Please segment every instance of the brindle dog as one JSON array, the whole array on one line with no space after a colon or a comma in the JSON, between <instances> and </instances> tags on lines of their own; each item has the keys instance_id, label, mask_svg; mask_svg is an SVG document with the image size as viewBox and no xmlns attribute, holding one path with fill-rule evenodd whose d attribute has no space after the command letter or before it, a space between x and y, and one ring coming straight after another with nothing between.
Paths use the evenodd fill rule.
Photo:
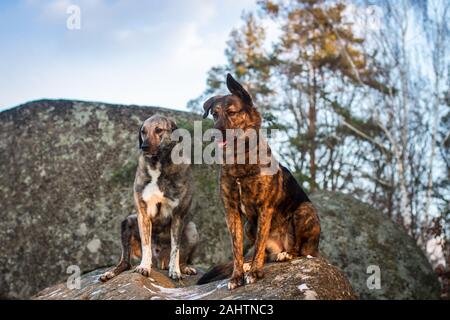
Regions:
<instances>
[{"instance_id":1,"label":"brindle dog","mask_svg":"<svg viewBox=\"0 0 450 320\"><path fill-rule=\"evenodd\" d=\"M170 243L169 276L173 279L180 279L182 275L180 268L180 243L183 227L188 215L192 200L192 178L191 169L188 163L175 164L172 160L171 153L177 142L171 139L172 132L177 129L175 122L163 116L155 115L144 121L139 132L139 146L140 152L134 184L134 198L136 207L142 255L140 265L136 267L134 271L149 277L152 265L152 230L159 234L163 228L170 228Z\"/></svg>"},{"instance_id":2,"label":"brindle dog","mask_svg":"<svg viewBox=\"0 0 450 320\"><path fill-rule=\"evenodd\" d=\"M106 272L100 276L100 281L105 282L125 271L131 269L131 258L140 259L142 255L141 244L137 218L137 214L133 213L121 222L121 238L122 252L120 260L117 266L112 270ZM159 227L153 225L152 236L152 264L157 266L160 270L167 270L169 265L171 244L170 233L170 225ZM194 254L198 243L199 238L195 223L191 221L185 224L181 237L180 250L180 268L182 273L192 275L197 273L196 269L190 266Z\"/></svg>"},{"instance_id":3,"label":"brindle dog","mask_svg":"<svg viewBox=\"0 0 450 320\"><path fill-rule=\"evenodd\" d=\"M244 281L248 284L253 283L259 278L263 278L263 268L265 260L274 261L285 261L301 255L317 256L321 229L317 211L307 196L288 169L278 164L272 174L264 173L268 166L258 157L257 162L253 164L246 161L245 164L223 164L221 168L221 176L220 180L221 194L226 212L227 225L231 236L233 251L233 270L228 286L230 290L243 285ZM225 141L225 133L227 129L240 129L245 133L251 130L256 130L258 141L264 141L259 132L261 125L261 116L253 104L250 94L228 73L227 78L227 87L232 94L212 97L204 103L204 119L211 113L214 117L215 128L221 131L224 137L218 144L224 148L224 153L231 153L237 158L237 153L233 145L233 150L229 150L230 141ZM254 245L250 268L244 278L243 233L241 215L246 218L246 235ZM198 283L206 283L216 275L214 268L200 279ZM245 159L248 160L251 149L250 143L245 143ZM269 157L273 160L269 146L265 145ZM262 144L257 143L255 148L261 148ZM235 137L234 145L240 139Z\"/></svg>"}]
</instances>

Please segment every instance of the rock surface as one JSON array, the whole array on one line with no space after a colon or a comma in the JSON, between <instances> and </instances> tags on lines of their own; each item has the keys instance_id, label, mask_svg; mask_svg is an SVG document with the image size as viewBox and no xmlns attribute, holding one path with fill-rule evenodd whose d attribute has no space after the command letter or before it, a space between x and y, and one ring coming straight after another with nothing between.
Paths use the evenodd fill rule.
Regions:
<instances>
[{"instance_id":1,"label":"rock surface","mask_svg":"<svg viewBox=\"0 0 450 320\"><path fill-rule=\"evenodd\" d=\"M176 119L179 127L193 131L193 120L200 120L200 116L160 108L114 105L99 103L59 100L40 100L0 113L0 241L2 248L0 255L0 298L27 298L46 287L64 281L71 275L67 273L68 266L77 265L84 272L115 264L120 256L120 221L134 209L132 189L137 157L137 131L142 120L155 113L165 114ZM407 234L379 212L350 196L337 193L317 192L310 197L318 208L322 226L321 252L333 264L343 270L360 298L433 299L439 296L439 284L424 255ZM231 259L230 243L218 190L217 170L214 166L194 165L194 198L192 215L201 236L196 265L205 268ZM367 289L367 268L372 265L379 266L381 274L381 289Z\"/></svg>"},{"instance_id":2,"label":"rock surface","mask_svg":"<svg viewBox=\"0 0 450 320\"><path fill-rule=\"evenodd\" d=\"M134 208L132 190L138 155L138 132L142 121L156 113L167 115L175 119L179 127L192 130L194 120L201 120L200 116L161 108L113 105L99 103L59 100L42 100L23 105L0 113L0 240L2 246L0 257L0 298L22 298L31 296L41 289L61 281L69 276L66 272L69 265L78 265L84 272L117 263L120 253L120 223ZM223 211L218 197L217 172L213 166L197 165L193 167L195 195L192 208L193 219L201 233L202 246L198 251L196 264L205 267L230 258L230 248Z\"/></svg>"},{"instance_id":3,"label":"rock surface","mask_svg":"<svg viewBox=\"0 0 450 320\"><path fill-rule=\"evenodd\" d=\"M361 299L439 299L440 286L436 276L424 254L407 233L380 212L366 204L348 195L328 192L321 192L311 195L311 199L318 209L322 226L320 249L323 255L327 257L331 263L343 270ZM372 282L370 277L375 275L374 271L379 268L380 273L380 289L368 286L367 282Z\"/></svg>"},{"instance_id":4,"label":"rock surface","mask_svg":"<svg viewBox=\"0 0 450 320\"><path fill-rule=\"evenodd\" d=\"M34 298L40 300L47 299L51 300L70 299L94 300L98 299L105 300L117 299L124 300L149 299L154 300L179 299L186 300L209 299L221 300L262 299L318 300L354 299L356 298L351 286L343 273L323 259L319 258L302 258L284 263L272 263L265 266L265 277L254 284L238 288L232 291L227 290L227 280L213 282L200 286L191 284L199 277L188 277L181 285L170 280L165 273L153 270L149 279L130 271L122 274L105 283L98 282L98 275L106 269L95 271L82 276L80 289L68 289L66 282L46 289L38 293Z\"/></svg>"}]
</instances>

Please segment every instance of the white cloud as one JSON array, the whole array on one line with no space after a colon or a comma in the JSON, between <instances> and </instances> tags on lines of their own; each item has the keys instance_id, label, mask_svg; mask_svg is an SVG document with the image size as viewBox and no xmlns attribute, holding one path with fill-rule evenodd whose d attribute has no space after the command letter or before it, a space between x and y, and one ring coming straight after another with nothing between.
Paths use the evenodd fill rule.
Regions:
<instances>
[{"instance_id":1,"label":"white cloud","mask_svg":"<svg viewBox=\"0 0 450 320\"><path fill-rule=\"evenodd\" d=\"M142 104L178 108L183 108L189 100L199 95L205 88L206 73L211 66L225 62L224 51L230 30L239 24L242 10L254 5L249 2L197 0L189 1L138 1L134 0L98 1L77 0L41 1L26 0L30 10L39 18L38 25L27 26L40 32L39 37L23 38L20 47L18 41L6 43L7 47L20 48L20 53L13 56L0 52L0 73L7 74L9 78L0 78L0 86L4 89L0 101L0 107L12 106L30 100L42 98L70 98L110 102ZM82 28L78 32L65 29L66 5L75 4L80 5L82 17Z\"/></svg>"}]
</instances>

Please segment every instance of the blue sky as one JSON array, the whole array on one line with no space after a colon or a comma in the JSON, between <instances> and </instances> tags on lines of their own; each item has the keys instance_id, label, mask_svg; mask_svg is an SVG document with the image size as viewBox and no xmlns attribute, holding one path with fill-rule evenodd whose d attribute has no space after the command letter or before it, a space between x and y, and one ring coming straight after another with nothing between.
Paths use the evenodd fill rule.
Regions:
<instances>
[{"instance_id":1,"label":"blue sky","mask_svg":"<svg viewBox=\"0 0 450 320\"><path fill-rule=\"evenodd\" d=\"M239 25L242 11L255 9L255 0L192 0L186 1L100 0L21 0L19 1L0 1L0 111L28 101L43 98L62 98L101 101L114 103L152 105L183 110L188 100L197 97L205 88L206 73L211 66L225 62L224 49L231 29ZM71 5L77 5L81 11L81 30L69 30L66 25L68 17L67 8Z\"/></svg>"}]
</instances>

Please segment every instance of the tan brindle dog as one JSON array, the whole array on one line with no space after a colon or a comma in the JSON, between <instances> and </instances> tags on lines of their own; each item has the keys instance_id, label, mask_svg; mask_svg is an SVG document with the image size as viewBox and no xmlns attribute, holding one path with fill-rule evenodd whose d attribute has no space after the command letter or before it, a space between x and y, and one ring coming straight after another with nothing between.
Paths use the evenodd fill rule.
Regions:
<instances>
[{"instance_id":1,"label":"tan brindle dog","mask_svg":"<svg viewBox=\"0 0 450 320\"><path fill-rule=\"evenodd\" d=\"M245 275L245 283L250 284L263 276L264 261L285 261L301 255L308 255L317 256L321 229L317 212L306 194L289 171L284 167L278 164L273 174L263 174L269 166L258 157L257 163L231 164L224 163L221 168L220 186L223 203L226 211L227 225L231 236L233 251L233 270L228 285L228 289L233 289L244 284L243 232L241 216L246 219L246 234L248 238L254 245L253 255L250 260L250 268ZM239 137L232 143L226 140L226 129L239 129L244 133L254 129L257 133L258 141L264 139L258 134L261 126L261 116L255 107L249 94L229 73L227 79L227 86L231 94L212 97L204 103L204 117L211 113L214 119L214 127L222 132L222 140L218 144L224 148L224 154L232 153L237 159L237 151L230 147L238 142ZM230 269L223 265L214 268L199 280L199 284L226 277L229 273ZM245 147L245 160L250 159L251 144L247 143ZM269 157L273 159L269 147L265 145ZM256 144L256 148L261 148L260 144Z\"/></svg>"}]
</instances>

